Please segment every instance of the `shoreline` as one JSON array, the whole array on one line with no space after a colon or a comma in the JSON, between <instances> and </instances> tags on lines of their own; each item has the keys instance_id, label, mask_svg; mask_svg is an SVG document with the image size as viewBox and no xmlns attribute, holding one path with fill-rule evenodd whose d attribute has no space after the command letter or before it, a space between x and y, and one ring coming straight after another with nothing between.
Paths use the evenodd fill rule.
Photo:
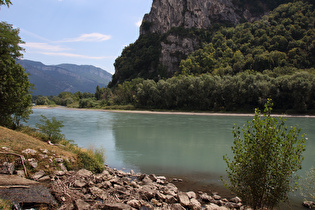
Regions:
<instances>
[{"instance_id":1,"label":"shoreline","mask_svg":"<svg viewBox=\"0 0 315 210\"><path fill-rule=\"evenodd\" d=\"M32 109L68 109L82 111L99 111L103 112L122 113L145 114L150 114L171 115L180 115L201 116L229 116L234 117L232 116L239 117L251 117L256 115L252 113L230 113L210 112L194 112L174 111L159 111L139 110L117 110L97 109L77 108L72 108L60 106L53 107L47 106L33 106ZM315 115L302 115L276 114L272 114L271 116L275 117L292 118L315 118Z\"/></svg>"}]
</instances>

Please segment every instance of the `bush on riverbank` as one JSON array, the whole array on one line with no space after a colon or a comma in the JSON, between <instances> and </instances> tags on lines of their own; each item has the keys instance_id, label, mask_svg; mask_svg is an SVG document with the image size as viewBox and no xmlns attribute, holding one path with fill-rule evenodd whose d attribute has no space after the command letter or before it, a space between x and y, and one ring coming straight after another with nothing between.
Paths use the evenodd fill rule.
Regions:
<instances>
[{"instance_id":1,"label":"bush on riverbank","mask_svg":"<svg viewBox=\"0 0 315 210\"><path fill-rule=\"evenodd\" d=\"M288 200L288 193L296 189L297 185L296 181L298 178L295 172L301 168L303 158L302 154L305 149L305 139L303 135L300 135L300 129L291 126L289 130L285 125L285 120L280 118L278 119L271 117L272 103L269 99L265 105L263 116L257 108L255 111L255 116L253 120L244 125L242 130L238 127L234 126L233 130L234 138L234 142L232 149L234 156L232 160L225 155L224 158L227 164L228 181L224 182L227 187L243 200L244 203L255 209L272 209L282 201Z\"/></svg>"}]
</instances>

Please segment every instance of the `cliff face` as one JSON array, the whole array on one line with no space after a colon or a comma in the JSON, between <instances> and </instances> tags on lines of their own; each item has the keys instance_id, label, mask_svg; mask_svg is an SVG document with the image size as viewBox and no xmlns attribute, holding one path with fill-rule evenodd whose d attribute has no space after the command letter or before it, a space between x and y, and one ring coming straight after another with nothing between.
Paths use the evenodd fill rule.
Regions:
<instances>
[{"instance_id":1,"label":"cliff face","mask_svg":"<svg viewBox=\"0 0 315 210\"><path fill-rule=\"evenodd\" d=\"M230 0L153 0L152 7L150 13L145 15L140 30L140 34L143 35L153 33L164 34L168 32L173 28L181 27L187 29L210 29L215 24L223 24L235 25L244 21L253 21L261 17L262 13L257 15L252 15L246 7L241 8ZM171 74L178 71L179 61L200 47L202 40L197 37L178 36L177 34L171 33L161 42L161 54L159 60L160 64L166 68Z\"/></svg>"},{"instance_id":2,"label":"cliff face","mask_svg":"<svg viewBox=\"0 0 315 210\"><path fill-rule=\"evenodd\" d=\"M239 8L229 0L154 0L152 6L150 13L145 15L143 19L143 23L140 30L140 34L153 33L157 33L164 34L174 27L180 27L191 28L206 29L211 27L213 23L224 22L235 24L239 23L243 20L252 21L259 17L251 15L248 9L244 8Z\"/></svg>"},{"instance_id":3,"label":"cliff face","mask_svg":"<svg viewBox=\"0 0 315 210\"><path fill-rule=\"evenodd\" d=\"M130 80L136 77L142 77L145 79L155 79L172 76L179 68L180 61L196 50L201 48L203 42L207 42L211 37L212 32L221 25L232 26L247 21L251 22L260 18L270 10L281 3L287 2L291 0L153 0L152 7L150 13L144 16L140 30L140 38L130 47L125 49L121 56L116 60L115 67L116 67L112 82L109 86L113 86L126 80ZM143 44L143 40L149 40L154 33L155 37L150 39L156 39L156 35L159 35L159 53L157 61L153 59L142 61L150 48L148 44ZM132 48L138 50L135 52L130 52ZM137 61L137 64L128 61ZM125 57L128 51L129 56ZM141 51L143 45L145 49ZM160 73L163 68L163 74ZM126 71L133 71L132 73Z\"/></svg>"}]
</instances>

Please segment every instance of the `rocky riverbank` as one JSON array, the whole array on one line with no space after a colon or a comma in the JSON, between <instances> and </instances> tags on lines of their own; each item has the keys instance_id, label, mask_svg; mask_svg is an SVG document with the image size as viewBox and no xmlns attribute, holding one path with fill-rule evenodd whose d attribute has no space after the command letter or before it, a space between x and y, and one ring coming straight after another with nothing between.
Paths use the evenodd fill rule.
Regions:
<instances>
[{"instance_id":1,"label":"rocky riverbank","mask_svg":"<svg viewBox=\"0 0 315 210\"><path fill-rule=\"evenodd\" d=\"M74 171L67 171L63 164L65 160L63 157L58 157L49 151L43 149L38 151L33 149L29 149L23 150L21 155L16 154L7 147L3 147L1 153L7 155L12 155L16 158L9 158L12 162L1 162L0 198L12 200L16 206L23 205L28 207L37 206L45 206L51 209L77 209L81 210L88 209L244 209L240 199L236 197L228 200L215 193L209 194L202 192L195 192L191 191L187 192L180 191L174 182L180 182L181 180L174 179L170 180L163 176L149 175L132 172L125 172L108 167L101 173L95 174L85 169ZM43 170L36 170L42 159L49 159L52 164L51 166L47 165L46 168L54 169L53 173L49 174ZM26 170L22 170L22 165L33 169L26 174ZM29 179L17 177L24 177L27 175Z\"/></svg>"}]
</instances>

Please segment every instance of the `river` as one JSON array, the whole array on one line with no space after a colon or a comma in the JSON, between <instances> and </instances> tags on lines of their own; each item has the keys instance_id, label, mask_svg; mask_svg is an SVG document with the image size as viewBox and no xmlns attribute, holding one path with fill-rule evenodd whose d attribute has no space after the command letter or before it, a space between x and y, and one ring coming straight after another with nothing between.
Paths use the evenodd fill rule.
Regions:
<instances>
[{"instance_id":1,"label":"river","mask_svg":"<svg viewBox=\"0 0 315 210\"><path fill-rule=\"evenodd\" d=\"M60 108L53 108L51 109L34 109L29 121L28 125L33 126L40 121L40 115L44 115L49 118L54 117L58 120L63 121L64 126L61 132L65 135L66 139L73 140L78 146L86 148L92 147L105 149L106 163L111 167L128 171L132 169L136 172L151 174L151 173L186 179L190 180L190 188L192 185L201 186L207 186L219 191L223 188L220 180L220 176L225 176L226 163L223 160L223 155L232 155L231 148L233 141L232 129L234 124L241 126L247 121L252 119L252 117L242 116L211 116L179 115L128 113L119 113L89 110L89 111ZM304 153L303 169L299 173L302 177L313 165L315 168L315 118L289 117L285 123L289 126L296 126L302 129L301 133L307 133L306 151ZM302 199L298 193L294 193L293 199Z\"/></svg>"}]
</instances>

